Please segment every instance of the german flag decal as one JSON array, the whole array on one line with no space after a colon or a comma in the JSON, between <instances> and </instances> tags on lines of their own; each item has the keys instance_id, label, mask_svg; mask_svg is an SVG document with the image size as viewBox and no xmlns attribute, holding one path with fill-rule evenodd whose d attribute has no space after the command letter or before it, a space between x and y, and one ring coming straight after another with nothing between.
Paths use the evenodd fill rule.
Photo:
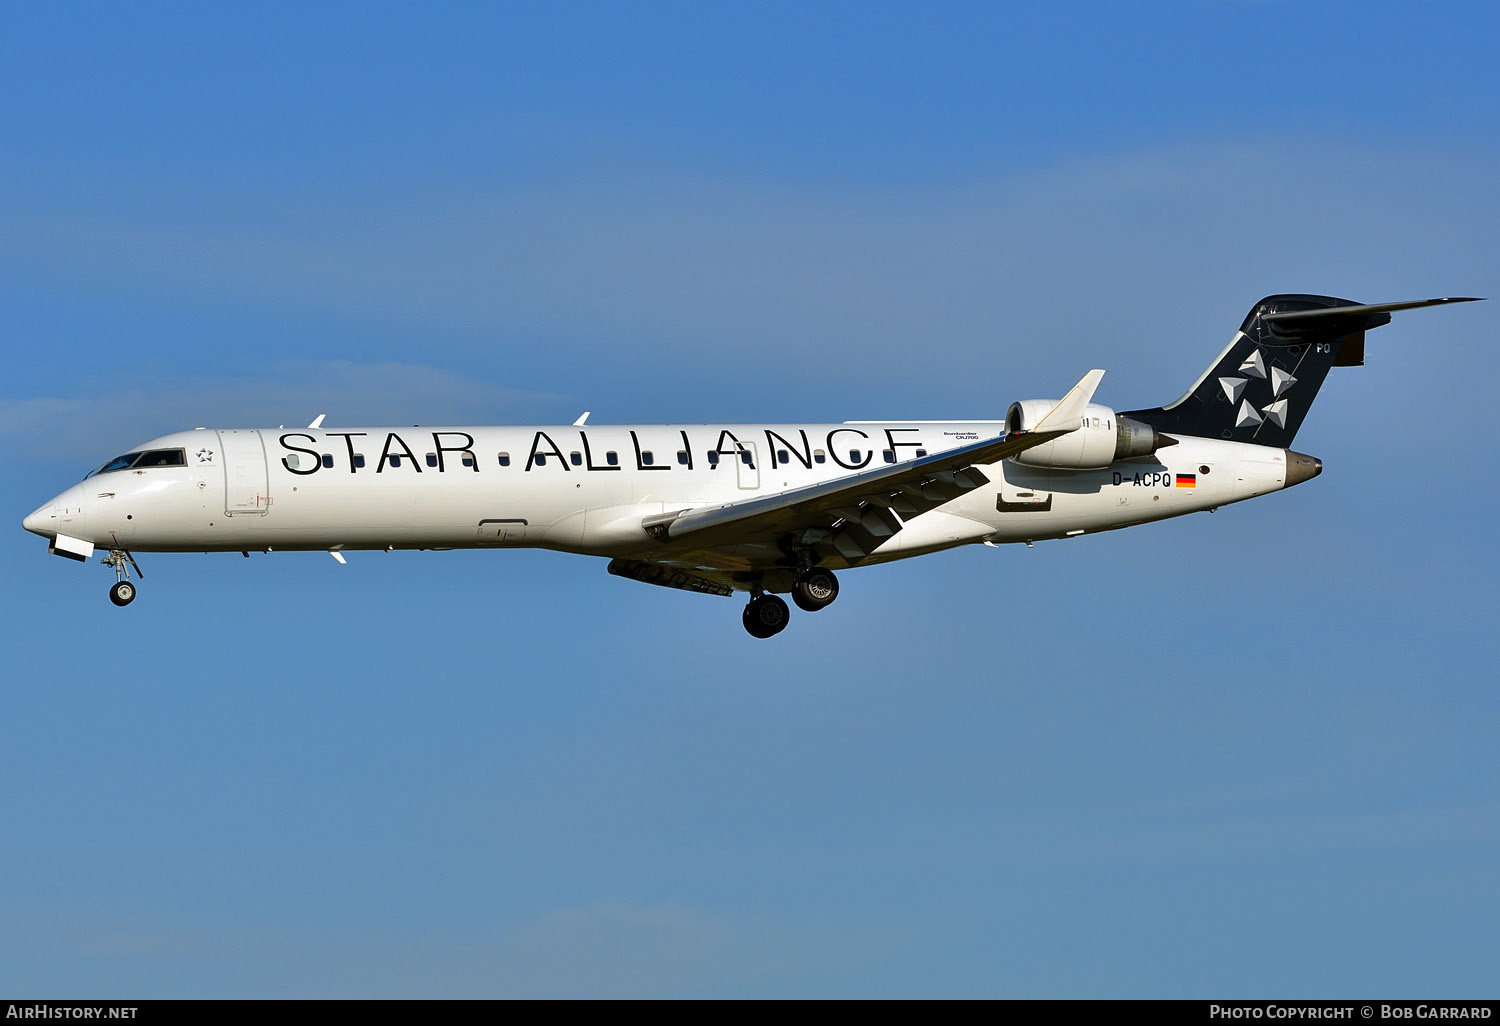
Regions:
<instances>
[{"instance_id":1,"label":"german flag decal","mask_svg":"<svg viewBox=\"0 0 1500 1026\"><path fill-rule=\"evenodd\" d=\"M1196 474L1177 474L1175 477L1175 485L1179 488L1187 488L1191 489L1196 487Z\"/></svg>"}]
</instances>

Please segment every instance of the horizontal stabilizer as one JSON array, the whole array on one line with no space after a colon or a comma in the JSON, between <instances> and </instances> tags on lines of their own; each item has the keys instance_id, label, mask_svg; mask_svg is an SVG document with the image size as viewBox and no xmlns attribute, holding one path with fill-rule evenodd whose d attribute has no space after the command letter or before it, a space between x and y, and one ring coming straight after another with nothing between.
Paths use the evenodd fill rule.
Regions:
<instances>
[{"instance_id":1,"label":"horizontal stabilizer","mask_svg":"<svg viewBox=\"0 0 1500 1026\"><path fill-rule=\"evenodd\" d=\"M1410 309L1465 302L1483 301L1482 297L1446 297L1426 300L1397 302L1392 303L1338 306L1315 309L1262 314L1262 319L1269 322L1282 323L1331 316L1354 316L1387 313Z\"/></svg>"}]
</instances>

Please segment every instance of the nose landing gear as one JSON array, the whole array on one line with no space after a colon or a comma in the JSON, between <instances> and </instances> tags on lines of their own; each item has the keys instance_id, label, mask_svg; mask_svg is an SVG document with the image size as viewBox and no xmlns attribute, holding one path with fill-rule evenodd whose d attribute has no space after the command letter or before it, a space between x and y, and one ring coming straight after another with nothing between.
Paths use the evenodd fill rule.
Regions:
<instances>
[{"instance_id":1,"label":"nose landing gear","mask_svg":"<svg viewBox=\"0 0 1500 1026\"><path fill-rule=\"evenodd\" d=\"M136 596L136 587L129 579L130 575L127 564L135 569L137 576L143 579L144 576L134 558L129 552L119 549L113 549L101 560L102 564L111 566L115 569L117 581L109 590L109 596L112 603L121 607L130 604Z\"/></svg>"}]
</instances>

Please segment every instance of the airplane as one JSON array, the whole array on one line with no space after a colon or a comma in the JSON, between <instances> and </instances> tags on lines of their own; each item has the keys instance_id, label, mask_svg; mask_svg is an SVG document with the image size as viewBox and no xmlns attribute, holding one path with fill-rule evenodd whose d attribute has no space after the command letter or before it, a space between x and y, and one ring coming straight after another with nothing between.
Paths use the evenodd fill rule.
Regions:
<instances>
[{"instance_id":1,"label":"airplane","mask_svg":"<svg viewBox=\"0 0 1500 1026\"><path fill-rule=\"evenodd\" d=\"M347 550L543 548L610 558L607 572L630 580L711 595L748 594L741 623L754 638L770 638L788 626L787 594L807 613L825 609L839 596L839 572L974 543L1032 543L1127 527L1224 506L1303 483L1321 473L1322 461L1289 448L1330 368L1362 365L1366 331L1389 323L1391 312L1476 300L1471 296L1368 305L1326 296L1282 293L1257 302L1220 355L1177 402L1121 413L1091 401L1105 371L1091 370L1059 400L1026 399L1010 404L1004 420L591 426L586 413L569 426L328 429L321 415L305 428L197 428L152 439L110 460L25 518L23 528L48 539L48 552L86 562L98 547L117 575L109 599L122 608L135 600L135 553L325 550L343 564Z\"/></svg>"}]
</instances>

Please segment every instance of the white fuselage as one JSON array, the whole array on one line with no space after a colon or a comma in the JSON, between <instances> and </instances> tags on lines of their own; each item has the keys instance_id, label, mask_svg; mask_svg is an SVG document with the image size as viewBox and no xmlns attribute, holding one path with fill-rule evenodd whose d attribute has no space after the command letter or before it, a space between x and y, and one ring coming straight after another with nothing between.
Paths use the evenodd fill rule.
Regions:
<instances>
[{"instance_id":1,"label":"white fuselage","mask_svg":"<svg viewBox=\"0 0 1500 1026\"><path fill-rule=\"evenodd\" d=\"M697 548L689 540L657 542L641 526L646 517L786 491L1001 436L1002 422L852 422L835 424L193 430L155 438L139 450L183 450L184 464L95 473L26 518L27 529L107 548L138 552L318 549L541 547L572 552L746 571L775 562L780 554L765 542ZM1009 460L984 468L991 482L910 520L861 562L886 561L978 541L1021 542L1106 530L1212 508L1280 489L1287 484L1287 450L1205 438L1183 437L1153 454L1093 470L1045 470Z\"/></svg>"}]
</instances>

